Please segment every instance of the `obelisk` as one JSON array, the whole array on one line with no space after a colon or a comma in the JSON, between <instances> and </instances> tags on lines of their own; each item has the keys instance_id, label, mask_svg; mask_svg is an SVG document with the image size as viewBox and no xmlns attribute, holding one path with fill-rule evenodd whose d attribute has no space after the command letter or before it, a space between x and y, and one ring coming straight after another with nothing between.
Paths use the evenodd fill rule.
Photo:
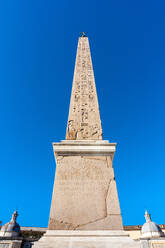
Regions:
<instances>
[{"instance_id":1,"label":"obelisk","mask_svg":"<svg viewBox=\"0 0 165 248\"><path fill-rule=\"evenodd\" d=\"M99 110L98 102L95 83L94 75L90 51L88 38L83 36L79 38L77 52L75 67L70 105L69 115L66 136L67 140L102 140L102 129Z\"/></svg>"},{"instance_id":2,"label":"obelisk","mask_svg":"<svg viewBox=\"0 0 165 248\"><path fill-rule=\"evenodd\" d=\"M113 166L113 158L116 148L116 143L110 143L106 140L102 140L102 129L98 102L93 69L88 39L84 34L79 38L78 43L72 90L68 121L66 135L66 139L58 143L53 143L53 147L56 161L56 170L50 215L48 229L51 230L122 230L123 228L121 215L117 191Z\"/></svg>"}]
</instances>

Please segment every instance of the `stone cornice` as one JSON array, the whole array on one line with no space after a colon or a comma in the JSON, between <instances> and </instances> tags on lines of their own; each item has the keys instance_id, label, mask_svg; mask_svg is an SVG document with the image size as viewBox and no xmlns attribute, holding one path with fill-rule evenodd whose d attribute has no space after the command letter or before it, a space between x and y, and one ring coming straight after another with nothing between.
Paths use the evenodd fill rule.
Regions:
<instances>
[{"instance_id":1,"label":"stone cornice","mask_svg":"<svg viewBox=\"0 0 165 248\"><path fill-rule=\"evenodd\" d=\"M116 150L116 143L109 143L109 141L105 140L107 141L96 140L98 141L90 140L65 140L58 143L53 143L53 149L55 153L58 153L58 155L74 155L80 154L80 157L83 153L83 155L87 155L110 156L108 155L113 156Z\"/></svg>"}]
</instances>

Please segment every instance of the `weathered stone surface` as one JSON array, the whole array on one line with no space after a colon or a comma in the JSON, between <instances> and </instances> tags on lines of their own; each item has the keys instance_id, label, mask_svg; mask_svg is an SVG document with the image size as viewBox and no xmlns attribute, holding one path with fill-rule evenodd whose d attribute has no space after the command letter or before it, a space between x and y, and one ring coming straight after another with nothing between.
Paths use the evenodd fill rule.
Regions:
<instances>
[{"instance_id":1,"label":"weathered stone surface","mask_svg":"<svg viewBox=\"0 0 165 248\"><path fill-rule=\"evenodd\" d=\"M97 220L93 222L89 223L85 225L79 226L79 227L75 229L78 230L121 230L122 228L122 220L120 215L105 215L107 216L99 220Z\"/></svg>"},{"instance_id":2,"label":"weathered stone surface","mask_svg":"<svg viewBox=\"0 0 165 248\"><path fill-rule=\"evenodd\" d=\"M122 229L122 223L119 204L117 196L117 191L115 185L113 168L109 166L108 161L112 161L111 157L97 156L58 156L56 153L56 172L50 217L49 224L49 229L58 230L75 230L79 229L90 230L99 230L100 228L104 230L118 229Z\"/></svg>"},{"instance_id":3,"label":"weathered stone surface","mask_svg":"<svg viewBox=\"0 0 165 248\"><path fill-rule=\"evenodd\" d=\"M93 140L102 139L102 130L100 116L98 103L93 70L92 63L89 46L89 42L87 37L80 37L79 39L75 66L73 82L71 98L69 115L66 135L66 139L75 140L89 139Z\"/></svg>"},{"instance_id":4,"label":"weathered stone surface","mask_svg":"<svg viewBox=\"0 0 165 248\"><path fill-rule=\"evenodd\" d=\"M107 214L110 215L116 215L121 214L120 209L118 197L117 192L116 183L114 179L112 180L111 180L109 185L108 190L106 201L107 207Z\"/></svg>"}]
</instances>

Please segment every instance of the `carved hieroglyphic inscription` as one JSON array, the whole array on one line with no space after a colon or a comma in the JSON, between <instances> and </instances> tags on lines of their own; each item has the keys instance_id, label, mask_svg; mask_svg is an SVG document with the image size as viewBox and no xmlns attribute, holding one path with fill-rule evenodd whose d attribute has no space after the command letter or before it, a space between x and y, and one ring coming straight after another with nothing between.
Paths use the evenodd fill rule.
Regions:
<instances>
[{"instance_id":1,"label":"carved hieroglyphic inscription","mask_svg":"<svg viewBox=\"0 0 165 248\"><path fill-rule=\"evenodd\" d=\"M66 139L76 140L88 139L95 140L102 139L102 130L100 116L98 103L93 70L91 58L88 37L80 37L78 44L76 60L73 82L70 107L66 137Z\"/></svg>"}]
</instances>

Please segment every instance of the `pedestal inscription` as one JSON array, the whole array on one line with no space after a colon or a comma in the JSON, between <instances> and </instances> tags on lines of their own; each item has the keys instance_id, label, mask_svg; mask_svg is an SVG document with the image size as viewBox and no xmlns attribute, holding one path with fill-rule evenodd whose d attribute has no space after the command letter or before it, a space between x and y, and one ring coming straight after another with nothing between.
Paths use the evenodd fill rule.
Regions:
<instances>
[{"instance_id":1,"label":"pedestal inscription","mask_svg":"<svg viewBox=\"0 0 165 248\"><path fill-rule=\"evenodd\" d=\"M102 146L101 144L96 146L98 150L97 152L86 151L85 145L77 142L76 148L74 142L68 144L68 149L70 149L70 155L66 153L66 142L64 142L56 148L56 143L53 148L58 150L60 146L63 153L55 151L56 165L56 172L50 217L48 228L52 230L113 230L122 229L122 223L120 210L116 186L112 164L113 155L105 156L101 155L103 151L100 152ZM83 151L77 156L76 151L82 146ZM90 142L94 145L92 146L88 144L87 146L89 150L93 147L95 147L95 142ZM104 146L107 147L108 143Z\"/></svg>"}]
</instances>

